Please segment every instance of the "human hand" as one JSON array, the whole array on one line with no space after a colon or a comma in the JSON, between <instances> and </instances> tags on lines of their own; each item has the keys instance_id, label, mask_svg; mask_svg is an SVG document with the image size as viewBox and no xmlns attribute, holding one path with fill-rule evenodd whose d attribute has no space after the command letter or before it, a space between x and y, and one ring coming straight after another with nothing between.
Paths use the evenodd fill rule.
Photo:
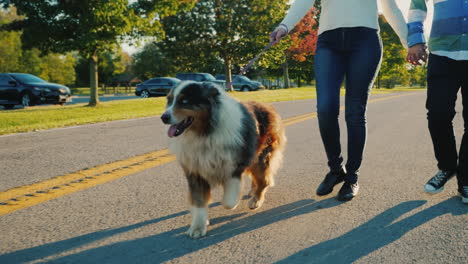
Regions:
<instances>
[{"instance_id":1,"label":"human hand","mask_svg":"<svg viewBox=\"0 0 468 264\"><path fill-rule=\"evenodd\" d=\"M414 65L421 65L427 61L427 50L426 52L427 47L423 43L419 43L412 46L408 48L408 53L406 59L408 62Z\"/></svg>"},{"instance_id":2,"label":"human hand","mask_svg":"<svg viewBox=\"0 0 468 264\"><path fill-rule=\"evenodd\" d=\"M285 36L287 35L287 30L282 26L278 26L270 35L270 42L274 45L278 44L281 39Z\"/></svg>"}]
</instances>

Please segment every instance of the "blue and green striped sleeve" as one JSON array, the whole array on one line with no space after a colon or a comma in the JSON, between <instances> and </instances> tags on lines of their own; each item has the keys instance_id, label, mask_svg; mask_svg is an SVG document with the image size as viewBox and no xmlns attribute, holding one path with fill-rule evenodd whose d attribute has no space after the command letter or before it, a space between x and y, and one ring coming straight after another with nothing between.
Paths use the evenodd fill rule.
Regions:
<instances>
[{"instance_id":1,"label":"blue and green striped sleeve","mask_svg":"<svg viewBox=\"0 0 468 264\"><path fill-rule=\"evenodd\" d=\"M411 3L408 16L408 46L410 47L416 44L422 43L426 43L425 39L424 34L423 24L426 18L427 14L427 8L425 0L411 0Z\"/></svg>"}]
</instances>

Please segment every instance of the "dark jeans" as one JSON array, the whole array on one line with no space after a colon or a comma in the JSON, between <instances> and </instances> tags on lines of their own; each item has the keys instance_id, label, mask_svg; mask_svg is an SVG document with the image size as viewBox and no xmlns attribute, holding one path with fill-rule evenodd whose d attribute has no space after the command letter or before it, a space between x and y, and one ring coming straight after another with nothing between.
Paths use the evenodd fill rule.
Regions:
<instances>
[{"instance_id":1,"label":"dark jeans","mask_svg":"<svg viewBox=\"0 0 468 264\"><path fill-rule=\"evenodd\" d=\"M346 88L345 105L345 117L348 135L348 159L346 165L347 174L345 181L352 183L357 182L358 172L362 161L366 140L367 131L366 120L366 110L369 93L379 69L382 55L382 44L377 30L364 27L356 27L352 28L340 28L324 32L319 35L315 60L315 67L317 99L317 109L320 131L327 156L330 169L336 171L342 169L343 158L341 153L340 134L338 119L340 108L340 87L344 79Z\"/></svg>"},{"instance_id":2,"label":"dark jeans","mask_svg":"<svg viewBox=\"0 0 468 264\"><path fill-rule=\"evenodd\" d=\"M428 111L428 124L434 148L435 156L438 162L438 168L442 170L458 170L458 182L459 186L468 185L468 138L467 134L468 120L468 88L468 60L460 61L455 60L442 56L430 54L428 62L428 70L427 75L428 85L426 107ZM455 115L455 106L458 92L461 87L463 107L464 131L458 158L455 138L452 121Z\"/></svg>"}]
</instances>

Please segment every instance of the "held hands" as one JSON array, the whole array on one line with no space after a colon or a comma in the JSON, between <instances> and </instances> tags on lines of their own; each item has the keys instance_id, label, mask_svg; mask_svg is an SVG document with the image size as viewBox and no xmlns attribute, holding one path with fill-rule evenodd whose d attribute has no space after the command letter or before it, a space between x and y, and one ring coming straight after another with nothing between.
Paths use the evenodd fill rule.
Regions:
<instances>
[{"instance_id":1,"label":"held hands","mask_svg":"<svg viewBox=\"0 0 468 264\"><path fill-rule=\"evenodd\" d=\"M287 35L287 31L284 27L280 26L279 25L270 35L270 42L274 45L278 44L281 39L285 36Z\"/></svg>"},{"instance_id":2,"label":"held hands","mask_svg":"<svg viewBox=\"0 0 468 264\"><path fill-rule=\"evenodd\" d=\"M419 43L412 46L408 48L408 53L406 59L408 62L414 65L420 65L424 64L427 60L427 50L426 52L427 47L423 43Z\"/></svg>"}]
</instances>

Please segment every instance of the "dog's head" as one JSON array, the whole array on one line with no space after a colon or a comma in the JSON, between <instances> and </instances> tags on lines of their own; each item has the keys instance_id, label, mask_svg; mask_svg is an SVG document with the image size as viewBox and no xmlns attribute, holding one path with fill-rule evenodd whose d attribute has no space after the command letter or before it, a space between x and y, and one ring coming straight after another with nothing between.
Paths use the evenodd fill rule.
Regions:
<instances>
[{"instance_id":1,"label":"dog's head","mask_svg":"<svg viewBox=\"0 0 468 264\"><path fill-rule=\"evenodd\" d=\"M164 124L170 125L168 132L168 137L176 137L188 130L192 130L203 135L209 127L210 119L212 116L213 108L219 101L219 95L223 92L221 88L211 83L191 82L182 82L181 84L171 90L167 96L167 101L166 110L161 117Z\"/></svg>"}]
</instances>

